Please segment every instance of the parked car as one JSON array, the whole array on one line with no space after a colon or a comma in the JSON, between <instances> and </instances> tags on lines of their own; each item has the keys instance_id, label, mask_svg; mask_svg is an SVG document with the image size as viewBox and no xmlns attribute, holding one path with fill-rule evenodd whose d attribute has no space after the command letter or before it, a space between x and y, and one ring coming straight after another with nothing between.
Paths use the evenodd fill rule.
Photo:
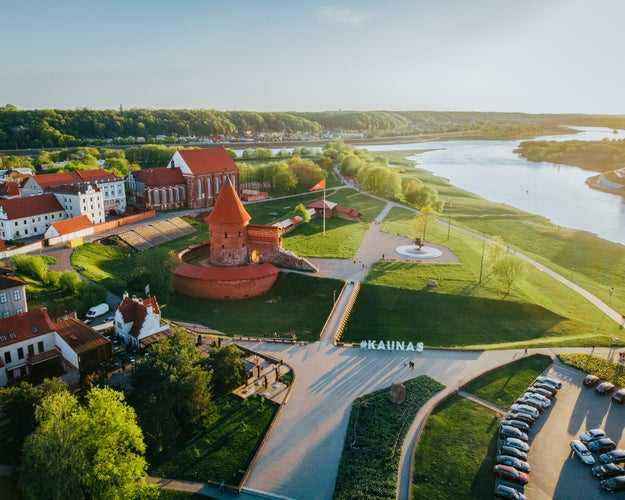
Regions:
<instances>
[{"instance_id":1,"label":"parked car","mask_svg":"<svg viewBox=\"0 0 625 500\"><path fill-rule=\"evenodd\" d=\"M509 486L501 484L497 484L495 491L495 499L505 499L522 500L526 500L526 496L522 493L515 489Z\"/></svg>"},{"instance_id":2,"label":"parked car","mask_svg":"<svg viewBox=\"0 0 625 500\"><path fill-rule=\"evenodd\" d=\"M618 491L625 490L625 476L617 476L601 481L601 487L604 491L611 492L609 493Z\"/></svg>"},{"instance_id":3,"label":"parked car","mask_svg":"<svg viewBox=\"0 0 625 500\"><path fill-rule=\"evenodd\" d=\"M584 464L589 465L594 465L595 461L591 453L586 446L579 440L571 440L570 445L571 449L574 455L576 455Z\"/></svg>"},{"instance_id":4,"label":"parked car","mask_svg":"<svg viewBox=\"0 0 625 500\"><path fill-rule=\"evenodd\" d=\"M612 383L604 381L599 384L595 387L595 391L600 394L604 395L609 393L613 391L615 387Z\"/></svg>"},{"instance_id":5,"label":"parked car","mask_svg":"<svg viewBox=\"0 0 625 500\"><path fill-rule=\"evenodd\" d=\"M493 469L494 474L498 476L507 480L523 484L527 484L529 481L529 476L523 472L519 471L513 467L508 466L504 465L495 465Z\"/></svg>"},{"instance_id":6,"label":"parked car","mask_svg":"<svg viewBox=\"0 0 625 500\"><path fill-rule=\"evenodd\" d=\"M531 469L528 463L519 459L515 457L504 455L496 455L496 463L498 464L507 465L513 467L521 472L530 473Z\"/></svg>"},{"instance_id":7,"label":"parked car","mask_svg":"<svg viewBox=\"0 0 625 500\"><path fill-rule=\"evenodd\" d=\"M612 395L611 399L616 403L617 403L621 404L625 402L625 389L619 389Z\"/></svg>"},{"instance_id":8,"label":"parked car","mask_svg":"<svg viewBox=\"0 0 625 500\"><path fill-rule=\"evenodd\" d=\"M536 418L540 415L539 410L532 406L525 404L520 403L516 403L510 407L511 411L515 412L524 413L530 414L532 417Z\"/></svg>"},{"instance_id":9,"label":"parked car","mask_svg":"<svg viewBox=\"0 0 625 500\"><path fill-rule=\"evenodd\" d=\"M625 462L625 450L617 449L600 455L598 460L602 463L620 463Z\"/></svg>"},{"instance_id":10,"label":"parked car","mask_svg":"<svg viewBox=\"0 0 625 500\"><path fill-rule=\"evenodd\" d=\"M516 402L523 404L527 404L536 408L539 410L548 408L550 405L550 401L546 398L537 394L529 393L523 393L525 394L518 398ZM539 399L539 397L543 399Z\"/></svg>"},{"instance_id":11,"label":"parked car","mask_svg":"<svg viewBox=\"0 0 625 500\"><path fill-rule=\"evenodd\" d=\"M553 392L546 389L544 389L539 387L531 386L526 389L526 392L529 392L539 394L549 399L550 399L554 396Z\"/></svg>"},{"instance_id":12,"label":"parked car","mask_svg":"<svg viewBox=\"0 0 625 500\"><path fill-rule=\"evenodd\" d=\"M557 390L561 390L562 386L561 382L553 378L541 376L540 376L535 379L536 381L537 382L550 385Z\"/></svg>"},{"instance_id":13,"label":"parked car","mask_svg":"<svg viewBox=\"0 0 625 500\"><path fill-rule=\"evenodd\" d=\"M516 458L523 461L527 461L527 453L517 448L505 445L500 447L500 454L510 456Z\"/></svg>"},{"instance_id":14,"label":"parked car","mask_svg":"<svg viewBox=\"0 0 625 500\"><path fill-rule=\"evenodd\" d=\"M599 439L607 437L607 435L603 429L597 428L595 429L591 429L584 432L580 435L580 440L585 444L596 439Z\"/></svg>"},{"instance_id":15,"label":"parked car","mask_svg":"<svg viewBox=\"0 0 625 500\"><path fill-rule=\"evenodd\" d=\"M612 463L607 463L605 464L596 465L592 469L592 474L597 478L602 480L621 475L625 475L625 470L622 466Z\"/></svg>"},{"instance_id":16,"label":"parked car","mask_svg":"<svg viewBox=\"0 0 625 500\"><path fill-rule=\"evenodd\" d=\"M531 387L538 388L551 392L553 396L554 395L556 394L557 390L553 385L538 382L534 382Z\"/></svg>"},{"instance_id":17,"label":"parked car","mask_svg":"<svg viewBox=\"0 0 625 500\"><path fill-rule=\"evenodd\" d=\"M597 376L590 374L588 374L584 379L582 384L588 387L592 387L596 386L599 382L600 378Z\"/></svg>"},{"instance_id":18,"label":"parked car","mask_svg":"<svg viewBox=\"0 0 625 500\"><path fill-rule=\"evenodd\" d=\"M527 423L523 421L512 419L505 419L500 422L500 425L506 425L517 428L518 429L524 432L529 432L530 425Z\"/></svg>"},{"instance_id":19,"label":"parked car","mask_svg":"<svg viewBox=\"0 0 625 500\"><path fill-rule=\"evenodd\" d=\"M587 448L592 452L597 453L604 453L616 449L616 443L609 438L605 437L591 441L587 444Z\"/></svg>"},{"instance_id":20,"label":"parked car","mask_svg":"<svg viewBox=\"0 0 625 500\"><path fill-rule=\"evenodd\" d=\"M527 413L517 412L511 412L506 415L506 419L510 419L524 422L531 426L534 423L535 419L534 417Z\"/></svg>"},{"instance_id":21,"label":"parked car","mask_svg":"<svg viewBox=\"0 0 625 500\"><path fill-rule=\"evenodd\" d=\"M530 447L527 443L517 438L512 437L508 437L503 441L502 445L504 446L508 446L519 449L520 450L526 453L529 451Z\"/></svg>"},{"instance_id":22,"label":"parked car","mask_svg":"<svg viewBox=\"0 0 625 500\"><path fill-rule=\"evenodd\" d=\"M528 441L528 437L526 433L515 427L505 425L501 425L499 431L500 437L513 437L521 439L523 441Z\"/></svg>"},{"instance_id":23,"label":"parked car","mask_svg":"<svg viewBox=\"0 0 625 500\"><path fill-rule=\"evenodd\" d=\"M534 399L543 403L546 407L550 406L551 403L550 398L548 398L544 395L528 391L527 391L520 397L525 398Z\"/></svg>"}]
</instances>

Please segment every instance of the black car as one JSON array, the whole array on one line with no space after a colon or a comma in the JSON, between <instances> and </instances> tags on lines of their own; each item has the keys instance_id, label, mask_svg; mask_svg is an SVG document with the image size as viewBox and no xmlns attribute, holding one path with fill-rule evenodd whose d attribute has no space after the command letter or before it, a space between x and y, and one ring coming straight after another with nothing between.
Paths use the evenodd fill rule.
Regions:
<instances>
[{"instance_id":1,"label":"black car","mask_svg":"<svg viewBox=\"0 0 625 500\"><path fill-rule=\"evenodd\" d=\"M615 387L613 383L607 382L602 382L596 386L595 389L596 392L603 395L607 394L613 391Z\"/></svg>"},{"instance_id":2,"label":"black car","mask_svg":"<svg viewBox=\"0 0 625 500\"><path fill-rule=\"evenodd\" d=\"M599 459L601 463L620 463L625 462L625 450L618 449L599 455Z\"/></svg>"},{"instance_id":3,"label":"black car","mask_svg":"<svg viewBox=\"0 0 625 500\"><path fill-rule=\"evenodd\" d=\"M531 469L528 463L519 459L518 458L506 455L496 455L496 463L506 465L513 467L518 470L526 473L530 473Z\"/></svg>"},{"instance_id":4,"label":"black car","mask_svg":"<svg viewBox=\"0 0 625 500\"><path fill-rule=\"evenodd\" d=\"M546 398L551 399L554 395L554 393L548 390L539 387L531 386L526 389L526 392L539 394L546 397Z\"/></svg>"},{"instance_id":5,"label":"black car","mask_svg":"<svg viewBox=\"0 0 625 500\"><path fill-rule=\"evenodd\" d=\"M549 391L550 392L551 392L553 396L558 391L551 385L538 382L534 382L531 387L538 388Z\"/></svg>"},{"instance_id":6,"label":"black car","mask_svg":"<svg viewBox=\"0 0 625 500\"><path fill-rule=\"evenodd\" d=\"M527 423L519 420L511 419L505 419L500 422L500 425L505 425L517 428L522 431L526 433L529 432L530 425Z\"/></svg>"},{"instance_id":7,"label":"black car","mask_svg":"<svg viewBox=\"0 0 625 500\"><path fill-rule=\"evenodd\" d=\"M511 420L515 420L519 421L524 422L531 426L534 423L535 419L534 417L526 413L520 412L510 412L512 413L507 414L506 418Z\"/></svg>"},{"instance_id":8,"label":"black car","mask_svg":"<svg viewBox=\"0 0 625 500\"><path fill-rule=\"evenodd\" d=\"M584 378L583 383L584 385L588 387L592 387L596 386L599 382L600 378L597 376L590 374Z\"/></svg>"},{"instance_id":9,"label":"black car","mask_svg":"<svg viewBox=\"0 0 625 500\"><path fill-rule=\"evenodd\" d=\"M617 476L601 481L601 485L602 489L608 492L614 492L618 491L625 490L625 476Z\"/></svg>"},{"instance_id":10,"label":"black car","mask_svg":"<svg viewBox=\"0 0 625 500\"><path fill-rule=\"evenodd\" d=\"M592 452L597 453L604 453L616 449L616 443L609 438L602 438L595 440L591 441L586 445L588 449Z\"/></svg>"},{"instance_id":11,"label":"black car","mask_svg":"<svg viewBox=\"0 0 625 500\"><path fill-rule=\"evenodd\" d=\"M614 393L611 398L615 403L617 403L621 404L625 402L625 389L620 389Z\"/></svg>"},{"instance_id":12,"label":"black car","mask_svg":"<svg viewBox=\"0 0 625 500\"><path fill-rule=\"evenodd\" d=\"M514 488L502 484L498 484L495 490L495 499L505 499L522 500L526 500L526 496Z\"/></svg>"},{"instance_id":13,"label":"black car","mask_svg":"<svg viewBox=\"0 0 625 500\"><path fill-rule=\"evenodd\" d=\"M520 460L527 461L527 453L514 447L502 445L500 449L500 454L516 458Z\"/></svg>"},{"instance_id":14,"label":"black car","mask_svg":"<svg viewBox=\"0 0 625 500\"><path fill-rule=\"evenodd\" d=\"M597 478L602 480L621 475L625 475L625 470L622 466L612 463L608 463L606 464L598 465L592 468L592 474Z\"/></svg>"}]
</instances>

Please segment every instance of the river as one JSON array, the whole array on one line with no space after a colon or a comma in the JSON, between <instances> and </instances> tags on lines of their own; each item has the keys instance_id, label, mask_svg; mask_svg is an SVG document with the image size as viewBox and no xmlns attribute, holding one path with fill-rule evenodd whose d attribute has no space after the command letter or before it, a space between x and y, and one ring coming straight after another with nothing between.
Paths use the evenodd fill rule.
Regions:
<instances>
[{"instance_id":1,"label":"river","mask_svg":"<svg viewBox=\"0 0 625 500\"><path fill-rule=\"evenodd\" d=\"M371 151L410 150L435 149L410 157L418 166L446 179L453 185L477 194L488 200L504 203L534 214L543 216L557 225L591 232L604 239L625 245L625 201L620 196L591 189L584 182L594 173L575 167L543 162L530 162L513 152L519 145L521 141L470 140L384 145L361 146ZM540 137L536 140L584 140L625 139L625 130L614 133L612 129L600 128L583 128L578 134Z\"/></svg>"}]
</instances>

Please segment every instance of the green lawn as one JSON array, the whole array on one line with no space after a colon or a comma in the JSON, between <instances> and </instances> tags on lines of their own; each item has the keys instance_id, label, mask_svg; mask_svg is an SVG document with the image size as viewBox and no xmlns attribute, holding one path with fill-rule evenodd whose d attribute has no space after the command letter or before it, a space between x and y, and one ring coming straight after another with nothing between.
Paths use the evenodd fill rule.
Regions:
<instances>
[{"instance_id":1,"label":"green lawn","mask_svg":"<svg viewBox=\"0 0 625 500\"><path fill-rule=\"evenodd\" d=\"M620 363L615 363L607 359L590 354L576 353L561 354L557 357L564 363L578 369L586 373L593 374L604 380L609 381L621 387L625 387L625 367Z\"/></svg>"},{"instance_id":2,"label":"green lawn","mask_svg":"<svg viewBox=\"0 0 625 500\"><path fill-rule=\"evenodd\" d=\"M313 341L318 339L324 324L333 306L334 292L339 293L343 285L342 281L295 273L280 273L274 286L264 295L241 300L228 301L201 299L174 295L171 301L160 304L163 317L167 319L203 324L232 335L258 336L271 335L276 332L282 337L290 337L292 333L296 333L298 339Z\"/></svg>"},{"instance_id":3,"label":"green lawn","mask_svg":"<svg viewBox=\"0 0 625 500\"><path fill-rule=\"evenodd\" d=\"M403 383L406 389L406 403L399 405L390 402L390 387L358 398L353 402L334 493L334 499L396 499L399 460L405 435L416 414L423 404L437 392L444 388L440 383L424 375Z\"/></svg>"},{"instance_id":4,"label":"green lawn","mask_svg":"<svg viewBox=\"0 0 625 500\"><path fill-rule=\"evenodd\" d=\"M247 469L278 408L276 404L262 397L253 397L245 400L230 394L216 401L207 425L204 430L180 440L175 448L165 455L151 461L149 473L152 476L203 482L210 480L218 482L223 481L228 484L239 485L243 475L240 471Z\"/></svg>"}]
</instances>

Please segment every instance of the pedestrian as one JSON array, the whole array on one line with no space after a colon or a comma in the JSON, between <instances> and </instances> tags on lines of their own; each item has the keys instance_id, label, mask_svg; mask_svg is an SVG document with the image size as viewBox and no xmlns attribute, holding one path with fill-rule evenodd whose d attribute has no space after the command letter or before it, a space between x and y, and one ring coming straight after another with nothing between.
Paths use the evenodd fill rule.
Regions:
<instances>
[{"instance_id":1,"label":"pedestrian","mask_svg":"<svg viewBox=\"0 0 625 500\"><path fill-rule=\"evenodd\" d=\"M595 348L593 345L591 349L591 354L594 353Z\"/></svg>"},{"instance_id":2,"label":"pedestrian","mask_svg":"<svg viewBox=\"0 0 625 500\"><path fill-rule=\"evenodd\" d=\"M220 492L224 492L224 486L225 486L223 481L221 481L219 485L219 490Z\"/></svg>"},{"instance_id":3,"label":"pedestrian","mask_svg":"<svg viewBox=\"0 0 625 500\"><path fill-rule=\"evenodd\" d=\"M525 347L524 351L524 355L525 357L528 353L528 351L527 347Z\"/></svg>"}]
</instances>

